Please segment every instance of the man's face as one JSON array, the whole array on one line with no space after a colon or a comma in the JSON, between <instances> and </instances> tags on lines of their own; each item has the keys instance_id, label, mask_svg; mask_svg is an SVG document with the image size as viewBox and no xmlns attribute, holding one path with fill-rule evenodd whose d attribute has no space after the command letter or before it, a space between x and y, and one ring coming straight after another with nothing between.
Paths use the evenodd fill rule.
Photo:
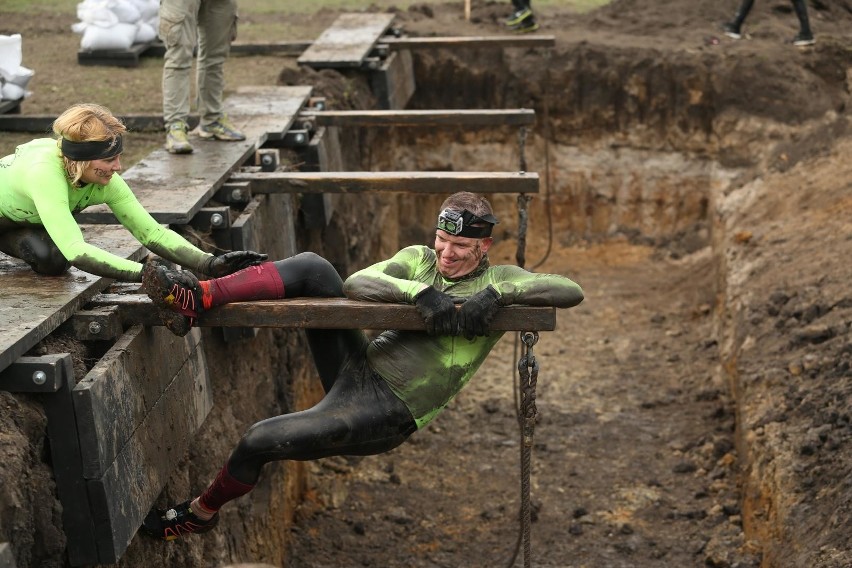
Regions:
<instances>
[{"instance_id":1,"label":"man's face","mask_svg":"<svg viewBox=\"0 0 852 568\"><path fill-rule=\"evenodd\" d=\"M466 275L475 270L483 256L487 253L493 240L491 237L481 238L474 238L455 236L449 234L439 228L436 232L434 248L437 256L437 268L440 274L447 278L458 278Z\"/></svg>"}]
</instances>

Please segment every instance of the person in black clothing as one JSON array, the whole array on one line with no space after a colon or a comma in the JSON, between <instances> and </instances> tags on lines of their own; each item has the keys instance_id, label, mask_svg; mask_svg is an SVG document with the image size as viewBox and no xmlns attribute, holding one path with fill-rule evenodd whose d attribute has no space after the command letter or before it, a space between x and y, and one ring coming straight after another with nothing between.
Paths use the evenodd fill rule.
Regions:
<instances>
[{"instance_id":1,"label":"person in black clothing","mask_svg":"<svg viewBox=\"0 0 852 568\"><path fill-rule=\"evenodd\" d=\"M798 34L793 38L792 43L797 46L809 46L814 44L815 40L812 32L810 28L807 6L805 0L791 0L800 24L800 29ZM753 7L754 0L742 0L742 1L733 20L723 24L723 30L726 35L734 39L739 39L742 37L741 28L744 21Z\"/></svg>"},{"instance_id":2,"label":"person in black clothing","mask_svg":"<svg viewBox=\"0 0 852 568\"><path fill-rule=\"evenodd\" d=\"M522 33L531 32L539 29L539 25L536 21L535 17L531 8L531 0L512 0L514 11L505 22L506 26L510 28L513 32Z\"/></svg>"}]
</instances>

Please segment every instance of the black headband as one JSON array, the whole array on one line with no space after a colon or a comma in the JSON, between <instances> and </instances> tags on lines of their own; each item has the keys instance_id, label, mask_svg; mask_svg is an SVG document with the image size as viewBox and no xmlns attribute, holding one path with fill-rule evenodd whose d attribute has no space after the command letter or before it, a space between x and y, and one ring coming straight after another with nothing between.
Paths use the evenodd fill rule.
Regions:
<instances>
[{"instance_id":1,"label":"black headband","mask_svg":"<svg viewBox=\"0 0 852 568\"><path fill-rule=\"evenodd\" d=\"M110 158L120 154L123 150L123 139L120 134L111 139L100 141L77 142L69 140L63 137L61 143L61 150L63 155L69 159L76 161L89 161Z\"/></svg>"},{"instance_id":2,"label":"black headband","mask_svg":"<svg viewBox=\"0 0 852 568\"><path fill-rule=\"evenodd\" d=\"M445 209L439 214L436 228L442 230L451 235L472 238L482 238L489 237L492 232L493 225L499 223L495 216L491 214L487 214L481 217L465 209L460 212L450 209ZM477 224L481 226L473 226Z\"/></svg>"}]
</instances>

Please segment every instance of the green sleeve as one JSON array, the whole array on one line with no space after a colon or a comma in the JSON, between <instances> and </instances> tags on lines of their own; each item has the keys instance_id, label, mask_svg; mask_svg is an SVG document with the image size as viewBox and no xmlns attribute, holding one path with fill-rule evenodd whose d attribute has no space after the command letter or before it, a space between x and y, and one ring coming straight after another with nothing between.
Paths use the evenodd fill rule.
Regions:
<instances>
[{"instance_id":1,"label":"green sleeve","mask_svg":"<svg viewBox=\"0 0 852 568\"><path fill-rule=\"evenodd\" d=\"M490 275L491 283L500 295L500 305L520 304L534 306L551 306L559 308L569 308L577 305L583 301L584 295L581 287L570 279L561 275L529 272L520 267L509 265L500 265L492 268Z\"/></svg>"},{"instance_id":2,"label":"green sleeve","mask_svg":"<svg viewBox=\"0 0 852 568\"><path fill-rule=\"evenodd\" d=\"M65 258L74 266L87 272L101 276L122 280L137 281L141 280L141 264L110 253L85 242L80 228L70 211L68 195L69 185L62 170L49 167L38 167L33 169L31 176L28 180L28 184L37 189L31 196L42 225Z\"/></svg>"},{"instance_id":3,"label":"green sleeve","mask_svg":"<svg viewBox=\"0 0 852 568\"><path fill-rule=\"evenodd\" d=\"M434 253L426 247L412 246L401 250L389 259L374 264L351 275L344 283L344 292L349 299L398 303L413 303L416 295L429 286L422 281L417 281L418 277L428 271L428 267L435 264Z\"/></svg>"},{"instance_id":4,"label":"green sleeve","mask_svg":"<svg viewBox=\"0 0 852 568\"><path fill-rule=\"evenodd\" d=\"M199 249L175 232L158 223L144 208L138 201L124 180L115 174L107 187L105 201L121 224L127 228L138 240L154 253L184 267L206 273L207 261L213 256Z\"/></svg>"}]
</instances>

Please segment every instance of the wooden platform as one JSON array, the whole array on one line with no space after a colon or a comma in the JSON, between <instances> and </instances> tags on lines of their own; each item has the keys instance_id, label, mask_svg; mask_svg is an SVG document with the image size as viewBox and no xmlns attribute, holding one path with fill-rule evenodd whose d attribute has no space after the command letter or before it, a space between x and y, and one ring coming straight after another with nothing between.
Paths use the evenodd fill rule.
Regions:
<instances>
[{"instance_id":1,"label":"wooden platform","mask_svg":"<svg viewBox=\"0 0 852 568\"><path fill-rule=\"evenodd\" d=\"M79 50L77 56L78 64L88 66L98 66L138 67L141 56L148 55L153 56L162 55L163 51L163 44L158 39L150 42L133 44L130 48L124 49L94 50Z\"/></svg>"},{"instance_id":2,"label":"wooden platform","mask_svg":"<svg viewBox=\"0 0 852 568\"><path fill-rule=\"evenodd\" d=\"M13 100L5 99L0 99L0 115L7 114L16 114L20 113L20 107L23 99L17 99Z\"/></svg>"},{"instance_id":3,"label":"wooden platform","mask_svg":"<svg viewBox=\"0 0 852 568\"><path fill-rule=\"evenodd\" d=\"M210 141L192 137L194 152L189 155L171 155L163 148L154 151L122 175L136 195L142 205L161 223L187 224L228 179L231 173L254 155L255 151L268 140L282 138L311 94L312 87L242 87L226 101L226 111L231 119L246 135L246 141L232 142ZM76 219L85 223L116 223L115 217L107 206L94 206L76 215Z\"/></svg>"},{"instance_id":4,"label":"wooden platform","mask_svg":"<svg viewBox=\"0 0 852 568\"><path fill-rule=\"evenodd\" d=\"M112 281L74 269L60 277L39 277L23 262L0 253L0 346L0 372L52 332L95 295L105 289ZM140 260L146 249L122 226L106 226L83 226L84 236L88 242L124 258ZM38 287L34 288L36 278Z\"/></svg>"},{"instance_id":5,"label":"wooden platform","mask_svg":"<svg viewBox=\"0 0 852 568\"><path fill-rule=\"evenodd\" d=\"M317 68L359 68L378 42L391 25L395 15L384 13L346 13L341 15L297 59L298 64Z\"/></svg>"}]
</instances>

